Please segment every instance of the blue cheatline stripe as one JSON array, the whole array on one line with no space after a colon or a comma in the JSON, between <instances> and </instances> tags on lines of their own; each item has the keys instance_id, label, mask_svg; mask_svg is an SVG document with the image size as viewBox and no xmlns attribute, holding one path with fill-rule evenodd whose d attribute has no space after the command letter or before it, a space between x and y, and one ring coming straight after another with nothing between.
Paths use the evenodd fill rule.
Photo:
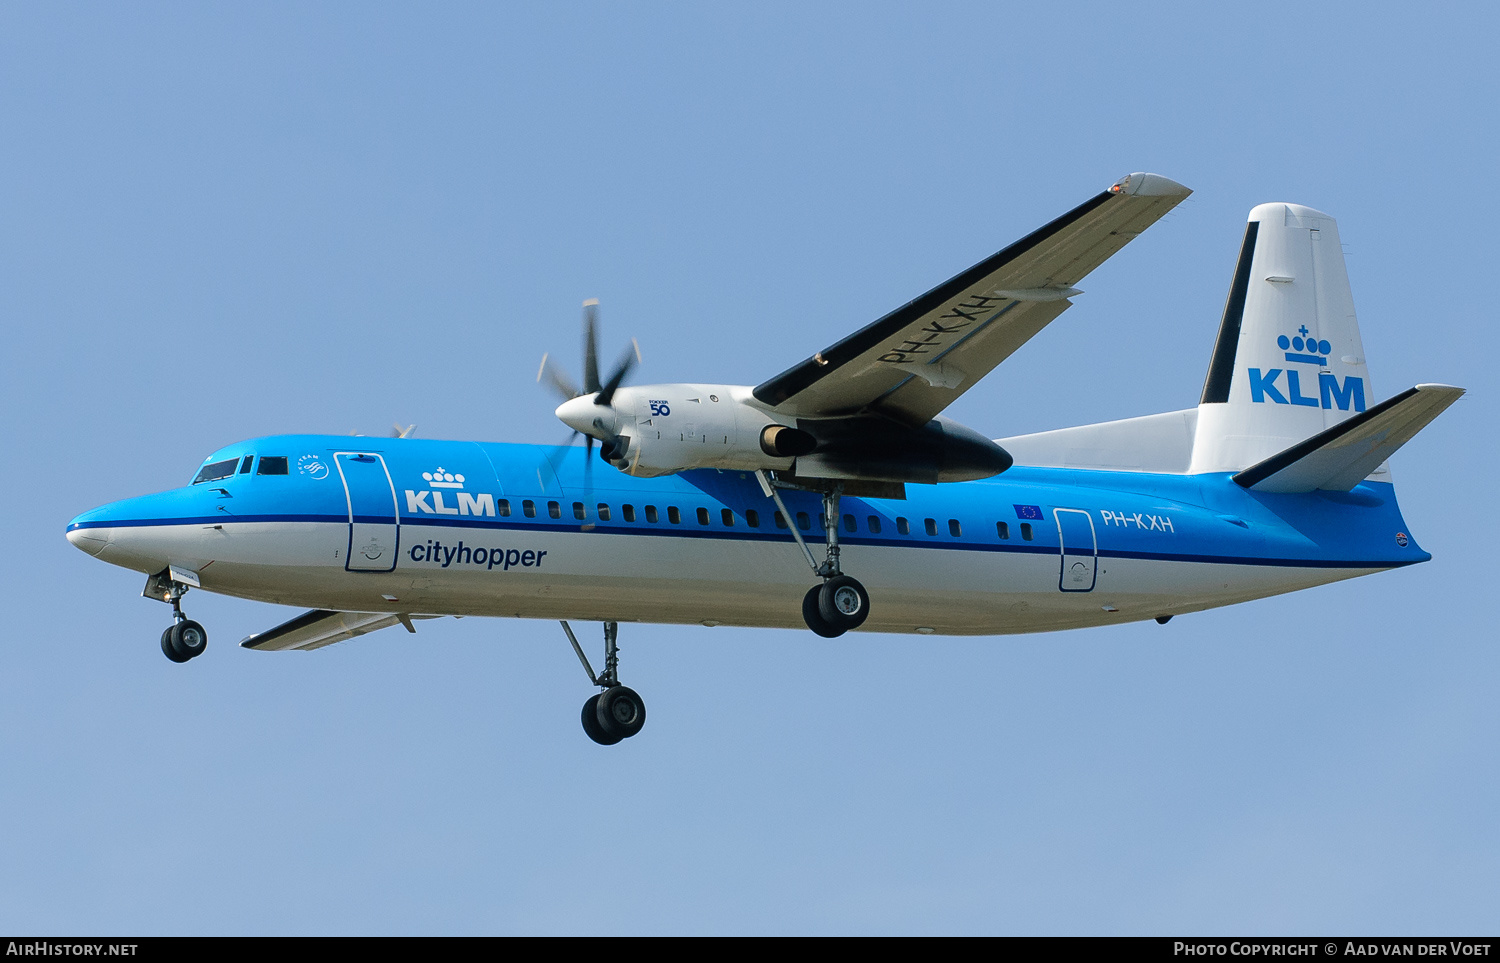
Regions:
<instances>
[{"instance_id":1,"label":"blue cheatline stripe","mask_svg":"<svg viewBox=\"0 0 1500 963\"><path fill-rule=\"evenodd\" d=\"M465 519L431 519L423 517L403 520L402 525L463 528L508 534L535 532L678 538L773 542L794 545L789 533L779 535L777 531L738 531L700 527L625 528L613 523L591 523L587 530L581 524L561 524L551 521L524 522ZM1102 549L1095 554L1102 558L1111 558L1297 568L1393 569L1429 560L1430 554L1415 559L1391 560L1267 558L1263 557ZM1049 543L967 542L954 538L913 536L907 539L841 535L840 544L850 546L1047 555L1058 556L1058 546ZM108 522L86 522L70 524L67 529L196 526L204 524L302 522L349 524L346 515L295 515L209 516L181 519L139 519ZM356 516L355 521L391 524L389 518Z\"/></svg>"}]
</instances>

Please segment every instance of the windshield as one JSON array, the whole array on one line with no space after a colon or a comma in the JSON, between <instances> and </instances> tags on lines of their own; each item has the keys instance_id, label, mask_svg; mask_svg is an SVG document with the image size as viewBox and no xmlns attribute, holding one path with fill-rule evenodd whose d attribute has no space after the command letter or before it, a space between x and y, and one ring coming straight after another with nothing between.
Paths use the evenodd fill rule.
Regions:
<instances>
[{"instance_id":1,"label":"windshield","mask_svg":"<svg viewBox=\"0 0 1500 963\"><path fill-rule=\"evenodd\" d=\"M219 480L230 476L234 473L239 462L239 458L235 457L227 460L211 463L203 466L193 481L194 485L206 482Z\"/></svg>"}]
</instances>

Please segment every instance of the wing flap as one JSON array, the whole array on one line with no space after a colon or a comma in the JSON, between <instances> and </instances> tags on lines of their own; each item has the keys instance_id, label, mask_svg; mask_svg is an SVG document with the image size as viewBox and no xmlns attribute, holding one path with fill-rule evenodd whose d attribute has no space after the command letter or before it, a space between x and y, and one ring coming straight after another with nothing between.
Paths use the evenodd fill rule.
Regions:
<instances>
[{"instance_id":1,"label":"wing flap","mask_svg":"<svg viewBox=\"0 0 1500 963\"><path fill-rule=\"evenodd\" d=\"M1448 385L1420 384L1232 476L1240 486L1257 491L1288 493L1318 490L1349 491L1466 392L1462 389Z\"/></svg>"},{"instance_id":2,"label":"wing flap","mask_svg":"<svg viewBox=\"0 0 1500 963\"><path fill-rule=\"evenodd\" d=\"M398 624L406 625L409 631L416 631L410 624L411 620L433 618L437 616L411 616L403 614L342 612L323 610L311 610L267 631L249 636L240 642L240 646L260 651L311 650Z\"/></svg>"},{"instance_id":3,"label":"wing flap","mask_svg":"<svg viewBox=\"0 0 1500 963\"><path fill-rule=\"evenodd\" d=\"M925 423L1069 307L1074 285L1192 192L1160 175L1134 174L994 255L754 389L755 398L792 417L834 417L871 409L911 424Z\"/></svg>"}]
</instances>

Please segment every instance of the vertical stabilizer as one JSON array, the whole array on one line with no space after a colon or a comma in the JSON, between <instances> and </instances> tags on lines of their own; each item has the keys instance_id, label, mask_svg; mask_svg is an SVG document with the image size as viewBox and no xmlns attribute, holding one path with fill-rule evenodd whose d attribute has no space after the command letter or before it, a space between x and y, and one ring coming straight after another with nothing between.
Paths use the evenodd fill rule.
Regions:
<instances>
[{"instance_id":1,"label":"vertical stabilizer","mask_svg":"<svg viewBox=\"0 0 1500 963\"><path fill-rule=\"evenodd\" d=\"M1195 433L1191 472L1241 471L1372 406L1374 402L1336 222L1326 214L1294 204L1275 203L1256 206L1251 213L1203 391Z\"/></svg>"}]
</instances>

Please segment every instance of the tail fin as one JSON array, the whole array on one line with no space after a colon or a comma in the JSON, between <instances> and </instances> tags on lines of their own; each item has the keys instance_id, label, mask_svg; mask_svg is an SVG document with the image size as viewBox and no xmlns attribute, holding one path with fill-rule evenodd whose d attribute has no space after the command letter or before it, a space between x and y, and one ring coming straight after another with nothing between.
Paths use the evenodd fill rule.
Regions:
<instances>
[{"instance_id":1,"label":"tail fin","mask_svg":"<svg viewBox=\"0 0 1500 963\"><path fill-rule=\"evenodd\" d=\"M1299 205L1277 203L1258 205L1251 212L1200 403L1190 472L1238 471L1257 464L1368 408L1374 402L1336 222L1326 214Z\"/></svg>"}]
</instances>

